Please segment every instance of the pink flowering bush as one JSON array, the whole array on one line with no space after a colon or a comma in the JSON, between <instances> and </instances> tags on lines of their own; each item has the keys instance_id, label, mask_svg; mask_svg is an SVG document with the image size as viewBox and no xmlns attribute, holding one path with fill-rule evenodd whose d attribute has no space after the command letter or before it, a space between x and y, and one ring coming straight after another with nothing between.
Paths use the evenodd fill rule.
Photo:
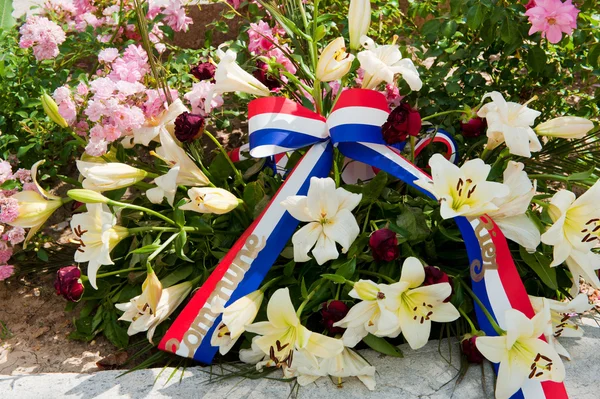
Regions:
<instances>
[{"instance_id":1,"label":"pink flowering bush","mask_svg":"<svg viewBox=\"0 0 600 399\"><path fill-rule=\"evenodd\" d=\"M25 24L20 29L21 38L19 44L23 48L28 48L33 47L33 51L35 58L39 61L55 58L59 53L59 45L65 41L65 33L60 26L44 17L34 16L29 18Z\"/></svg>"},{"instance_id":2,"label":"pink flowering bush","mask_svg":"<svg viewBox=\"0 0 600 399\"><path fill-rule=\"evenodd\" d=\"M529 18L531 24L530 35L539 32L551 43L556 44L562 39L562 34L571 35L577 27L577 17L580 11L573 5L571 0L565 0L564 2L560 0L535 0L535 4L527 9L526 14Z\"/></svg>"}]
</instances>

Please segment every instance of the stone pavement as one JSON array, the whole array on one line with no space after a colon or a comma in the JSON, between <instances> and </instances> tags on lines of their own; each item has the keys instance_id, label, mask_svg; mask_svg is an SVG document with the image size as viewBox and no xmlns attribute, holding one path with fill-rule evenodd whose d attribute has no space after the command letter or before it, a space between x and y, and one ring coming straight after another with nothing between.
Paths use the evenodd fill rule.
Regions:
<instances>
[{"instance_id":1,"label":"stone pavement","mask_svg":"<svg viewBox=\"0 0 600 399\"><path fill-rule=\"evenodd\" d=\"M378 369L377 386L374 392L368 391L356 378L345 379L342 389L338 388L327 378L322 378L315 383L295 391L291 383L263 379L253 380L234 378L211 383L211 369L199 367L188 368L181 376L180 370L169 382L166 382L173 369L153 369L134 372L118 378L122 371L106 371L89 374L53 374L0 376L0 399L52 399L65 398L134 399L153 398L254 399L286 399L294 396L304 399L353 399L376 398L429 399L477 399L492 398L494 378L491 365L471 366L460 383L456 382L460 366L458 344L452 344L451 357L447 341L431 341L428 345L414 352L406 345L401 346L405 357L400 359L383 356L368 350L362 352L365 358ZM585 335L582 339L561 339L562 343L572 355L573 361L565 361L567 372L566 386L571 399L589 399L598 398L600 362L600 325L596 320L584 319ZM219 368L213 367L212 372L217 373Z\"/></svg>"}]
</instances>

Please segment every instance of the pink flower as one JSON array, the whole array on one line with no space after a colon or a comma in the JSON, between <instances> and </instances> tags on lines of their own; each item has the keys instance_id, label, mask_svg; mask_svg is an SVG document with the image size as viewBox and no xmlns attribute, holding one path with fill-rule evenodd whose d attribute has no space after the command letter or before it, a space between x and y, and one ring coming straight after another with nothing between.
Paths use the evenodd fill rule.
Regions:
<instances>
[{"instance_id":1,"label":"pink flower","mask_svg":"<svg viewBox=\"0 0 600 399\"><path fill-rule=\"evenodd\" d=\"M277 41L274 37L274 33L270 26L265 22L261 20L257 23L251 23L248 32L249 39L248 46L248 50L253 53L258 54L262 54L270 50Z\"/></svg>"},{"instance_id":2,"label":"pink flower","mask_svg":"<svg viewBox=\"0 0 600 399\"><path fill-rule=\"evenodd\" d=\"M241 1L242 0L227 0L228 3L232 5L234 9L238 9L240 5Z\"/></svg>"},{"instance_id":3,"label":"pink flower","mask_svg":"<svg viewBox=\"0 0 600 399\"><path fill-rule=\"evenodd\" d=\"M147 99L142 106L142 109L146 118L148 119L156 116L160 113L165 110L166 97L165 96L163 90L150 89L146 91ZM170 88L170 92L172 99L178 98L178 91Z\"/></svg>"},{"instance_id":4,"label":"pink flower","mask_svg":"<svg viewBox=\"0 0 600 399\"><path fill-rule=\"evenodd\" d=\"M7 241L0 241L0 264L6 264L10 259L13 254L13 249L8 246L6 242Z\"/></svg>"},{"instance_id":5,"label":"pink flower","mask_svg":"<svg viewBox=\"0 0 600 399\"><path fill-rule=\"evenodd\" d=\"M57 88L53 94L53 99L57 102L58 106L59 113L70 125L74 123L76 119L77 115L76 105L71 97L71 91L67 85Z\"/></svg>"},{"instance_id":6,"label":"pink flower","mask_svg":"<svg viewBox=\"0 0 600 399\"><path fill-rule=\"evenodd\" d=\"M14 266L10 265L3 265L1 266L0 267L0 281L3 281L7 279L13 275L14 273Z\"/></svg>"},{"instance_id":7,"label":"pink flower","mask_svg":"<svg viewBox=\"0 0 600 399\"><path fill-rule=\"evenodd\" d=\"M60 26L44 17L34 16L29 18L25 24L19 30L21 36L19 44L21 48L26 48L33 47L33 51L35 58L39 61L56 57L59 53L58 46L64 42L66 38L65 33Z\"/></svg>"},{"instance_id":8,"label":"pink flower","mask_svg":"<svg viewBox=\"0 0 600 399\"><path fill-rule=\"evenodd\" d=\"M19 244L23 242L25 238L25 230L21 227L14 227L6 234L8 242L9 240L12 246L14 246Z\"/></svg>"},{"instance_id":9,"label":"pink flower","mask_svg":"<svg viewBox=\"0 0 600 399\"><path fill-rule=\"evenodd\" d=\"M92 156L100 156L104 155L107 151L107 147L108 143L104 140L97 140L91 139L85 149L86 153Z\"/></svg>"},{"instance_id":10,"label":"pink flower","mask_svg":"<svg viewBox=\"0 0 600 399\"><path fill-rule=\"evenodd\" d=\"M99 62L108 63L112 63L118 56L118 50L115 48L108 48L101 50L98 55L98 60Z\"/></svg>"},{"instance_id":11,"label":"pink flower","mask_svg":"<svg viewBox=\"0 0 600 399\"><path fill-rule=\"evenodd\" d=\"M383 93L385 95L387 100L391 110L399 106L403 98L400 94L398 87L394 85L387 84Z\"/></svg>"},{"instance_id":12,"label":"pink flower","mask_svg":"<svg viewBox=\"0 0 600 399\"><path fill-rule=\"evenodd\" d=\"M15 179L19 179L19 181L23 184L30 182L31 182L31 174L30 170L22 168L20 168L13 174L13 178Z\"/></svg>"},{"instance_id":13,"label":"pink flower","mask_svg":"<svg viewBox=\"0 0 600 399\"><path fill-rule=\"evenodd\" d=\"M537 32L542 32L542 37L546 37L549 42L554 44L559 42L562 38L562 32L570 36L577 25L577 18L579 11L572 3L571 0L566 0L564 3L560 0L536 0L535 6L527 10L525 14L529 17L529 21L532 25L529 34L531 35Z\"/></svg>"},{"instance_id":14,"label":"pink flower","mask_svg":"<svg viewBox=\"0 0 600 399\"><path fill-rule=\"evenodd\" d=\"M31 183L27 183L23 184L23 191L32 191L40 193L39 192L39 191L36 184L32 182Z\"/></svg>"},{"instance_id":15,"label":"pink flower","mask_svg":"<svg viewBox=\"0 0 600 399\"><path fill-rule=\"evenodd\" d=\"M0 162L0 184L3 184L5 181L10 180L13 178L12 173L12 167L11 165L8 161L2 160Z\"/></svg>"},{"instance_id":16,"label":"pink flower","mask_svg":"<svg viewBox=\"0 0 600 399\"><path fill-rule=\"evenodd\" d=\"M18 201L15 199L10 197L0 198L0 223L10 223L17 219L19 210Z\"/></svg>"},{"instance_id":17,"label":"pink flower","mask_svg":"<svg viewBox=\"0 0 600 399\"><path fill-rule=\"evenodd\" d=\"M188 31L189 25L193 23L193 20L189 17L187 17L186 12L181 0L171 0L167 6L162 13L166 16L164 22L169 26L175 31Z\"/></svg>"},{"instance_id":18,"label":"pink flower","mask_svg":"<svg viewBox=\"0 0 600 399\"><path fill-rule=\"evenodd\" d=\"M194 83L192 87L192 91L185 94L184 97L190 104L192 108L192 113L201 115L202 116L206 116L205 107L205 103L206 99L211 91L214 84L207 81L201 81L203 82ZM223 98L219 95L215 95L212 100L210 104L210 110L209 112L216 108L220 107L224 104Z\"/></svg>"},{"instance_id":19,"label":"pink flower","mask_svg":"<svg viewBox=\"0 0 600 399\"><path fill-rule=\"evenodd\" d=\"M297 70L293 63L292 63L290 59L282 49L277 47L274 47L266 53L266 57L267 56L271 58L275 58L276 62L284 66L287 71L292 74L295 74ZM282 48L288 50L287 52L289 53L289 50L285 44Z\"/></svg>"}]
</instances>

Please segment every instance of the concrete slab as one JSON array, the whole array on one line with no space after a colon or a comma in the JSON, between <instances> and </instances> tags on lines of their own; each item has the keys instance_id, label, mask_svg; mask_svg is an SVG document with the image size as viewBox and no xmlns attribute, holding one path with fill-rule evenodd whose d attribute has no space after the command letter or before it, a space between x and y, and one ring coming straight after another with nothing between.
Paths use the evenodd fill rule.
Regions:
<instances>
[{"instance_id":1,"label":"concrete slab","mask_svg":"<svg viewBox=\"0 0 600 399\"><path fill-rule=\"evenodd\" d=\"M457 384L460 365L458 343L450 344L445 340L431 342L419 351L413 351L405 345L401 347L406 357L400 359L383 356L369 350L362 352L366 359L377 368L377 386L375 392L370 392L356 379L346 379L341 389L325 377L306 387L295 387L290 383L264 379L254 380L235 378L219 381L211 381L211 373L220 373L218 367L208 368L196 367L187 369L182 375L179 371L171 381L167 380L173 369L153 369L134 372L119 378L122 371L107 371L90 374L52 374L0 376L0 397L4 399L52 399L57 398L140 399L144 398L263 399L286 399L292 396L304 399L353 399L376 398L431 399L455 398L460 399L472 399L493 398L494 380L491 364L470 367L461 382ZM570 397L576 399L592 399L598 397L598 376L600 360L600 324L594 319L583 319L585 335L582 339L561 339L563 344L575 360L566 362L567 376L566 384Z\"/></svg>"}]
</instances>

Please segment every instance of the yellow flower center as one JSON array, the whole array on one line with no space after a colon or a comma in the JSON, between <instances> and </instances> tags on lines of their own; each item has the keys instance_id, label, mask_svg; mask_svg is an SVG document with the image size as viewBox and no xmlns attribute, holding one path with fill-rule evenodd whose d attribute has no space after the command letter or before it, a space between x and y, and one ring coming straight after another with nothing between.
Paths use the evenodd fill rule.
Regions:
<instances>
[{"instance_id":1,"label":"yellow flower center","mask_svg":"<svg viewBox=\"0 0 600 399\"><path fill-rule=\"evenodd\" d=\"M339 62L347 58L348 58L349 54L347 52L346 54L346 49L347 48L343 47L339 49L334 53L334 59Z\"/></svg>"},{"instance_id":2,"label":"yellow flower center","mask_svg":"<svg viewBox=\"0 0 600 399\"><path fill-rule=\"evenodd\" d=\"M592 242L596 240L600 240L600 218L592 218L586 222L581 231L582 237L581 242Z\"/></svg>"},{"instance_id":3,"label":"yellow flower center","mask_svg":"<svg viewBox=\"0 0 600 399\"><path fill-rule=\"evenodd\" d=\"M457 183L456 188L452 193L452 209L456 210L460 209L464 205L469 205L473 202L472 198L477 188L477 184L473 184L472 180L467 178L465 181L460 177Z\"/></svg>"},{"instance_id":4,"label":"yellow flower center","mask_svg":"<svg viewBox=\"0 0 600 399\"><path fill-rule=\"evenodd\" d=\"M553 17L551 17L547 19L547 22L551 25L557 24L556 23L556 19Z\"/></svg>"},{"instance_id":5,"label":"yellow flower center","mask_svg":"<svg viewBox=\"0 0 600 399\"><path fill-rule=\"evenodd\" d=\"M425 320L430 320L430 319L434 312L434 307L432 304L425 302L417 302L413 300L409 294L405 292L401 294L402 296L402 300L406 305L413 315L413 320L419 320L420 324L423 324Z\"/></svg>"}]
</instances>

